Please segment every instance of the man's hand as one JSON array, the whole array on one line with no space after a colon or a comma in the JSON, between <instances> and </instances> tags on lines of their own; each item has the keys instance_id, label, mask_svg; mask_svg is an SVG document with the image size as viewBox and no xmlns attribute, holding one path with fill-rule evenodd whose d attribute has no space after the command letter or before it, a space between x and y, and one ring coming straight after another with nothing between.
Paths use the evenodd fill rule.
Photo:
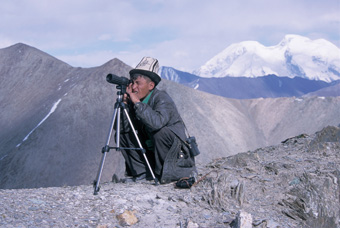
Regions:
<instances>
[{"instance_id":1,"label":"man's hand","mask_svg":"<svg viewBox=\"0 0 340 228\"><path fill-rule=\"evenodd\" d=\"M132 88L133 84L131 82L128 87L126 89L127 94L124 94L123 102L124 100L124 103L126 98L126 100L130 99L134 104L138 102L140 102L140 100L136 94L137 93L134 93Z\"/></svg>"},{"instance_id":2,"label":"man's hand","mask_svg":"<svg viewBox=\"0 0 340 228\"><path fill-rule=\"evenodd\" d=\"M128 102L130 99L128 94L126 92L123 96L123 102L126 104L128 104Z\"/></svg>"}]
</instances>

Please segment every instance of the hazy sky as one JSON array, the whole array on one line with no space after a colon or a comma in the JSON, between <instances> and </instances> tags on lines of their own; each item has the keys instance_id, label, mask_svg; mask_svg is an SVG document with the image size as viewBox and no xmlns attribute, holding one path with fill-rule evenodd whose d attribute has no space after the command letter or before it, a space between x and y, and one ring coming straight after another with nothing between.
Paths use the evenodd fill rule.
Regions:
<instances>
[{"instance_id":1,"label":"hazy sky","mask_svg":"<svg viewBox=\"0 0 340 228\"><path fill-rule=\"evenodd\" d=\"M191 72L233 43L249 40L255 40L267 46L272 46L278 44L286 34L295 34L305 36L311 39L325 38L340 48L340 0L187 0L37 0L2 0L0 10L0 48L4 48L19 42L35 47L75 67L86 67L99 66L114 58L118 58L133 68L143 56L151 56L159 59L161 66L170 66L180 70Z\"/></svg>"}]
</instances>

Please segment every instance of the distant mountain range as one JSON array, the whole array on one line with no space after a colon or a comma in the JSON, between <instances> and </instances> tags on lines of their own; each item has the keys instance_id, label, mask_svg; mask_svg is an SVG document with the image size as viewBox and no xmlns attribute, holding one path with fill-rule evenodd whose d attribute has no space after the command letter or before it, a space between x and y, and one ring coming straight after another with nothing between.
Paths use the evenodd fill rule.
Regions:
<instances>
[{"instance_id":1,"label":"distant mountain range","mask_svg":"<svg viewBox=\"0 0 340 228\"><path fill-rule=\"evenodd\" d=\"M255 41L247 41L231 45L211 59L197 70L192 73L183 72L170 67L162 67L160 71L161 77L170 80L183 84L189 87L210 93L230 98L245 99L256 98L283 97L316 95L321 96L340 96L339 86L335 86L340 83L340 49L331 43L323 39L315 40L311 40L305 37L294 35L287 35L278 45L270 47L266 47Z\"/></svg>"},{"instance_id":2,"label":"distant mountain range","mask_svg":"<svg viewBox=\"0 0 340 228\"><path fill-rule=\"evenodd\" d=\"M268 75L285 76L292 78L297 77L313 80L320 80L328 82L334 81L340 79L340 49L330 42L324 39L310 40L309 38L297 35L286 35L282 41L278 45L268 47L264 46L256 41L245 41L231 45L211 59L198 69L192 73L202 77L224 77L228 76L233 77L256 77Z\"/></svg>"},{"instance_id":3,"label":"distant mountain range","mask_svg":"<svg viewBox=\"0 0 340 228\"><path fill-rule=\"evenodd\" d=\"M340 96L340 91L338 85L340 84L340 80L328 83L324 81L311 80L299 77L292 78L273 75L264 76L251 78L247 77L224 77L218 78L214 77L210 78L200 77L196 75L181 71L168 67L162 67L160 70L161 77L187 86L198 90L225 97L239 99L265 98L286 97L290 97L294 96L296 97L312 95L313 94L319 96Z\"/></svg>"}]
</instances>

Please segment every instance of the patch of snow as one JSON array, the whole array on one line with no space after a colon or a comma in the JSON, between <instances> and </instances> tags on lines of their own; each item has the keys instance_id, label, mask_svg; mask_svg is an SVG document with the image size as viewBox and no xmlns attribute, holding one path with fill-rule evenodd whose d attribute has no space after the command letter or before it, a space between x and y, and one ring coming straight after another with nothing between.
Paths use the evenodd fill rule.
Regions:
<instances>
[{"instance_id":1,"label":"patch of snow","mask_svg":"<svg viewBox=\"0 0 340 228\"><path fill-rule=\"evenodd\" d=\"M23 142L27 140L30 135L43 123L53 112L55 112L56 109L61 100L60 98L58 101L54 103L49 113L39 122L37 126L32 129L27 136L23 139L21 143L20 143L15 147L20 147Z\"/></svg>"},{"instance_id":2,"label":"patch of snow","mask_svg":"<svg viewBox=\"0 0 340 228\"><path fill-rule=\"evenodd\" d=\"M0 161L4 159L4 158L8 156L8 154L6 154L6 155L0 158Z\"/></svg>"}]
</instances>

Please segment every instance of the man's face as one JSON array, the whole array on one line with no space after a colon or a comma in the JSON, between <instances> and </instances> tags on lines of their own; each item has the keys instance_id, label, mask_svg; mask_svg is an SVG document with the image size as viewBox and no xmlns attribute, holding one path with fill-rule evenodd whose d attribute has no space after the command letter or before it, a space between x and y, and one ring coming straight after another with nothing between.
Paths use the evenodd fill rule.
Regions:
<instances>
[{"instance_id":1,"label":"man's face","mask_svg":"<svg viewBox=\"0 0 340 228\"><path fill-rule=\"evenodd\" d=\"M143 78L145 77L139 76L132 82L134 82L132 86L132 92L136 94L139 99L142 100L148 95L150 91L154 88L155 84L150 80Z\"/></svg>"}]
</instances>

